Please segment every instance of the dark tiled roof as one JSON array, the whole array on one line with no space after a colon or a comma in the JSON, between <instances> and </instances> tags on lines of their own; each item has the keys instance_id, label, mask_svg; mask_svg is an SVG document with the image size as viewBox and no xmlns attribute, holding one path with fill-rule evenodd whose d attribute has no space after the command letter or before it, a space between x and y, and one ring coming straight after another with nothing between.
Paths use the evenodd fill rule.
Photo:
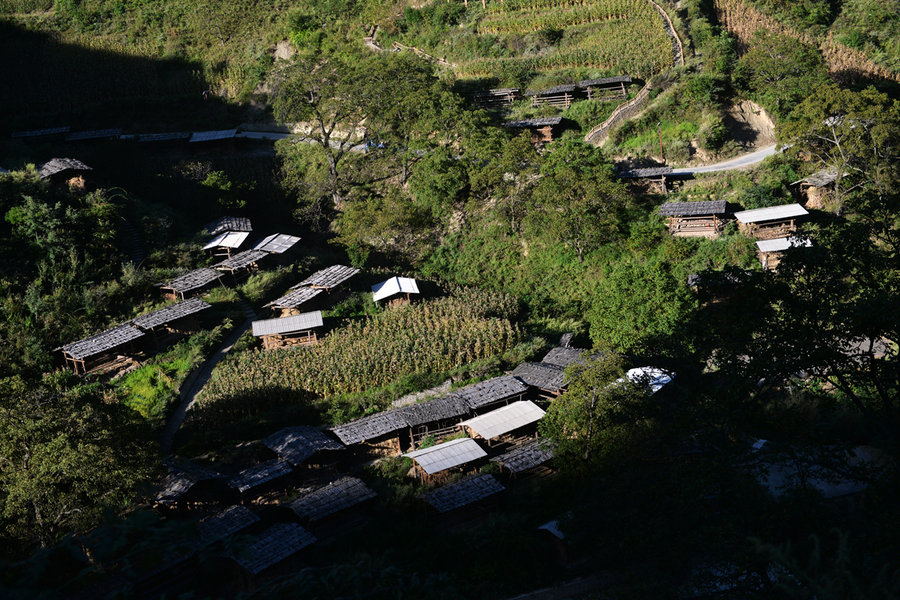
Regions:
<instances>
[{"instance_id":1,"label":"dark tiled roof","mask_svg":"<svg viewBox=\"0 0 900 600\"><path fill-rule=\"evenodd\" d=\"M223 478L223 475L215 471L190 462L186 462L180 465L174 465L170 467L170 471L163 481L162 486L156 497L157 503L168 504L175 502L187 493L197 482Z\"/></svg>"},{"instance_id":2,"label":"dark tiled roof","mask_svg":"<svg viewBox=\"0 0 900 600\"><path fill-rule=\"evenodd\" d=\"M314 521L351 507L370 499L376 497L376 493L369 488L359 479L352 477L343 477L324 486L303 495L293 501L288 505L299 517Z\"/></svg>"},{"instance_id":3,"label":"dark tiled roof","mask_svg":"<svg viewBox=\"0 0 900 600\"><path fill-rule=\"evenodd\" d=\"M168 282L161 285L161 287L172 289L176 292L188 292L202 287L220 278L221 274L213 269L205 268L199 268L184 274Z\"/></svg>"},{"instance_id":4,"label":"dark tiled roof","mask_svg":"<svg viewBox=\"0 0 900 600\"><path fill-rule=\"evenodd\" d=\"M45 179L59 173L66 171L88 171L93 169L77 159L67 158L54 158L40 166L38 172L40 178Z\"/></svg>"},{"instance_id":5,"label":"dark tiled roof","mask_svg":"<svg viewBox=\"0 0 900 600\"><path fill-rule=\"evenodd\" d=\"M579 348L571 348L555 347L548 352L543 359L541 363L555 365L564 368L574 363L581 361L581 356L587 350Z\"/></svg>"},{"instance_id":6,"label":"dark tiled roof","mask_svg":"<svg viewBox=\"0 0 900 600\"><path fill-rule=\"evenodd\" d=\"M239 217L225 216L203 226L208 234L215 235L229 231L238 232L252 232L252 226L250 220L244 217Z\"/></svg>"},{"instance_id":7,"label":"dark tiled roof","mask_svg":"<svg viewBox=\"0 0 900 600\"><path fill-rule=\"evenodd\" d=\"M266 257L269 253L262 250L250 249L241 252L219 263L213 265L213 268L220 270L236 270L246 268Z\"/></svg>"},{"instance_id":8,"label":"dark tiled roof","mask_svg":"<svg viewBox=\"0 0 900 600\"><path fill-rule=\"evenodd\" d=\"M562 84L564 85L559 85L539 91L534 91L528 90L525 95L544 96L575 92L577 86L574 84Z\"/></svg>"},{"instance_id":9,"label":"dark tiled roof","mask_svg":"<svg viewBox=\"0 0 900 600\"><path fill-rule=\"evenodd\" d=\"M838 170L835 168L826 168L793 183L804 183L816 187L822 187L830 184L837 180Z\"/></svg>"},{"instance_id":10,"label":"dark tiled roof","mask_svg":"<svg viewBox=\"0 0 900 600\"><path fill-rule=\"evenodd\" d=\"M512 473L518 473L538 466L548 461L553 458L554 453L549 443L544 440L533 440L521 445L520 445L501 455L490 459L492 462L496 462Z\"/></svg>"},{"instance_id":11,"label":"dark tiled roof","mask_svg":"<svg viewBox=\"0 0 900 600\"><path fill-rule=\"evenodd\" d=\"M280 460L274 460L256 465L242 471L227 482L228 486L242 493L246 492L276 479L288 475L292 472L288 463Z\"/></svg>"},{"instance_id":12,"label":"dark tiled roof","mask_svg":"<svg viewBox=\"0 0 900 600\"><path fill-rule=\"evenodd\" d=\"M666 166L662 167L640 168L618 172L618 176L622 178L637 178L656 177L671 174L673 170L672 167Z\"/></svg>"},{"instance_id":13,"label":"dark tiled roof","mask_svg":"<svg viewBox=\"0 0 900 600\"><path fill-rule=\"evenodd\" d=\"M235 558L236 562L253 574L257 574L312 544L316 541L315 536L301 526L294 523L279 523L271 527L258 536L256 542L244 552L240 552Z\"/></svg>"},{"instance_id":14,"label":"dark tiled roof","mask_svg":"<svg viewBox=\"0 0 900 600\"><path fill-rule=\"evenodd\" d=\"M447 512L475 502L504 490L504 486L497 481L492 475L485 474L471 476L461 480L459 482L442 487L421 496L428 503L440 512Z\"/></svg>"},{"instance_id":15,"label":"dark tiled roof","mask_svg":"<svg viewBox=\"0 0 900 600\"><path fill-rule=\"evenodd\" d=\"M719 200L717 201L677 202L671 202L661 205L659 209L659 214L665 216L691 216L714 215L724 214L726 211L726 200Z\"/></svg>"},{"instance_id":16,"label":"dark tiled roof","mask_svg":"<svg viewBox=\"0 0 900 600\"><path fill-rule=\"evenodd\" d=\"M344 446L318 428L306 426L284 428L264 439L263 444L274 452L281 458L295 466L300 465L316 453L322 450L343 450Z\"/></svg>"},{"instance_id":17,"label":"dark tiled roof","mask_svg":"<svg viewBox=\"0 0 900 600\"><path fill-rule=\"evenodd\" d=\"M527 386L520 380L512 376L501 376L481 382L469 385L454 391L453 394L466 402L470 408L476 408L516 396L527 391Z\"/></svg>"},{"instance_id":18,"label":"dark tiled roof","mask_svg":"<svg viewBox=\"0 0 900 600\"><path fill-rule=\"evenodd\" d=\"M62 346L62 350L72 358L78 360L101 354L118 347L126 344L143 336L144 332L129 324L123 324L81 340Z\"/></svg>"},{"instance_id":19,"label":"dark tiled roof","mask_svg":"<svg viewBox=\"0 0 900 600\"><path fill-rule=\"evenodd\" d=\"M524 363L515 368L512 375L517 377L528 385L534 387L555 393L561 390L565 385L564 371L562 367L556 365L544 363Z\"/></svg>"},{"instance_id":20,"label":"dark tiled roof","mask_svg":"<svg viewBox=\"0 0 900 600\"><path fill-rule=\"evenodd\" d=\"M396 410L405 420L410 427L450 419L461 419L469 414L469 404L464 400L454 395L449 395L444 397L429 400L421 403L403 407Z\"/></svg>"},{"instance_id":21,"label":"dark tiled roof","mask_svg":"<svg viewBox=\"0 0 900 600\"><path fill-rule=\"evenodd\" d=\"M367 416L331 429L339 439L346 445L373 440L405 429L409 426L403 414L396 410L391 410Z\"/></svg>"},{"instance_id":22,"label":"dark tiled roof","mask_svg":"<svg viewBox=\"0 0 900 600\"><path fill-rule=\"evenodd\" d=\"M358 273L360 269L342 265L334 265L316 272L291 288L294 289L305 287L313 287L332 288L346 281Z\"/></svg>"},{"instance_id":23,"label":"dark tiled roof","mask_svg":"<svg viewBox=\"0 0 900 600\"><path fill-rule=\"evenodd\" d=\"M237 505L228 508L219 513L201 520L197 525L198 545L204 547L240 531L260 521L258 516L245 506Z\"/></svg>"},{"instance_id":24,"label":"dark tiled roof","mask_svg":"<svg viewBox=\"0 0 900 600\"><path fill-rule=\"evenodd\" d=\"M626 75L624 76L619 76L603 78L599 78L580 81L577 85L582 88L595 87L620 83L631 83L632 79L631 76Z\"/></svg>"},{"instance_id":25,"label":"dark tiled roof","mask_svg":"<svg viewBox=\"0 0 900 600\"><path fill-rule=\"evenodd\" d=\"M526 128L535 127L554 126L559 125L562 121L562 117L545 117L543 118L526 119L522 120L512 121L504 123L504 127L513 128Z\"/></svg>"},{"instance_id":26,"label":"dark tiled roof","mask_svg":"<svg viewBox=\"0 0 900 600\"><path fill-rule=\"evenodd\" d=\"M322 293L322 289L302 288L294 290L283 296L265 305L283 308L295 308L307 302L316 296Z\"/></svg>"},{"instance_id":27,"label":"dark tiled roof","mask_svg":"<svg viewBox=\"0 0 900 600\"><path fill-rule=\"evenodd\" d=\"M199 312L206 309L211 308L211 305L197 298L193 298L163 308L135 318L131 322L138 327L145 330L149 330L155 327L166 324Z\"/></svg>"}]
</instances>

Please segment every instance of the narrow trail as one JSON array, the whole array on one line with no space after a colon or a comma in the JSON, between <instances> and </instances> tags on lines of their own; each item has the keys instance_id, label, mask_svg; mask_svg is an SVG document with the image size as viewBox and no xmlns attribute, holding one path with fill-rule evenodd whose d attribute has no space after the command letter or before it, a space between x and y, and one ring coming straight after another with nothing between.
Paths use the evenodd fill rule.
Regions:
<instances>
[{"instance_id":1,"label":"narrow trail","mask_svg":"<svg viewBox=\"0 0 900 600\"><path fill-rule=\"evenodd\" d=\"M194 405L203 389L209 380L216 365L225 358L238 340L250 327L256 315L249 303L242 295L240 302L240 306L246 318L244 322L233 331L223 342L221 346L196 369L189 375L182 386L179 403L167 422L162 434L160 444L163 457L171 455L173 446L174 438L183 422L188 411Z\"/></svg>"}]
</instances>

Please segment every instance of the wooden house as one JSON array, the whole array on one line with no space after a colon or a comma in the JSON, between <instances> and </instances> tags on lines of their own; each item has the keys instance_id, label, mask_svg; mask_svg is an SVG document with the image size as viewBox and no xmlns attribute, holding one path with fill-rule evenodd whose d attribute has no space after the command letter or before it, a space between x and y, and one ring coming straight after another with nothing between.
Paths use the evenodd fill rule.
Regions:
<instances>
[{"instance_id":1,"label":"wooden house","mask_svg":"<svg viewBox=\"0 0 900 600\"><path fill-rule=\"evenodd\" d=\"M633 82L630 75L584 80L578 83L578 88L586 94L587 99L595 99L603 101L620 100L625 100L627 97L626 85Z\"/></svg>"},{"instance_id":2,"label":"wooden house","mask_svg":"<svg viewBox=\"0 0 900 600\"><path fill-rule=\"evenodd\" d=\"M356 508L377 496L363 481L354 477L344 476L306 493L291 501L288 506L300 519L311 522L317 522L349 509Z\"/></svg>"},{"instance_id":3,"label":"wooden house","mask_svg":"<svg viewBox=\"0 0 900 600\"><path fill-rule=\"evenodd\" d=\"M56 349L62 351L67 366L71 366L76 374L83 375L90 372L101 371L105 372L117 370L129 364L133 364L133 359L127 355L134 351L134 342L144 336L144 332L130 324L123 324L113 328L89 337L63 346Z\"/></svg>"},{"instance_id":4,"label":"wooden house","mask_svg":"<svg viewBox=\"0 0 900 600\"><path fill-rule=\"evenodd\" d=\"M553 458L554 454L552 445L545 440L534 439L518 445L504 453L489 460L498 464L504 472L515 478L525 473L534 472L541 468Z\"/></svg>"},{"instance_id":5,"label":"wooden house","mask_svg":"<svg viewBox=\"0 0 900 600\"><path fill-rule=\"evenodd\" d=\"M726 224L726 201L721 200L717 201L679 202L671 202L663 204L659 209L659 214L666 217L669 232L673 235L679 237L696 237L717 238Z\"/></svg>"},{"instance_id":6,"label":"wooden house","mask_svg":"<svg viewBox=\"0 0 900 600\"><path fill-rule=\"evenodd\" d=\"M182 506L222 502L228 495L228 491L224 484L224 475L191 462L185 462L181 464L169 466L169 472L164 479L155 499L157 504L168 507Z\"/></svg>"},{"instance_id":7,"label":"wooden house","mask_svg":"<svg viewBox=\"0 0 900 600\"><path fill-rule=\"evenodd\" d=\"M565 390L566 384L564 372L564 368L554 364L544 363L523 363L514 369L511 374L530 387L535 388L542 397L549 400L553 400Z\"/></svg>"},{"instance_id":8,"label":"wooden house","mask_svg":"<svg viewBox=\"0 0 900 600\"><path fill-rule=\"evenodd\" d=\"M252 322L252 331L254 336L262 339L264 349L268 350L275 348L299 345L315 345L318 340L315 330L323 326L323 320L321 311L315 311L289 316Z\"/></svg>"},{"instance_id":9,"label":"wooden house","mask_svg":"<svg viewBox=\"0 0 900 600\"><path fill-rule=\"evenodd\" d=\"M93 169L77 159L67 158L54 158L39 167L38 174L41 179L47 180L54 184L63 185L77 189L85 189L86 185L85 177L87 173Z\"/></svg>"},{"instance_id":10,"label":"wooden house","mask_svg":"<svg viewBox=\"0 0 900 600\"><path fill-rule=\"evenodd\" d=\"M583 354L588 351L582 348L570 347L560 347L558 346L551 349L543 358L541 362L543 364L555 365L564 369L572 364L583 362Z\"/></svg>"},{"instance_id":11,"label":"wooden house","mask_svg":"<svg viewBox=\"0 0 900 600\"><path fill-rule=\"evenodd\" d=\"M234 505L201 520L197 525L197 548L204 548L223 540L260 522L260 517L243 505Z\"/></svg>"},{"instance_id":12,"label":"wooden house","mask_svg":"<svg viewBox=\"0 0 900 600\"><path fill-rule=\"evenodd\" d=\"M414 460L414 474L416 478L426 483L438 483L447 479L454 473L468 467L472 467L479 461L488 455L476 441L470 438L464 438L449 441L433 446L406 453L403 455Z\"/></svg>"},{"instance_id":13,"label":"wooden house","mask_svg":"<svg viewBox=\"0 0 900 600\"><path fill-rule=\"evenodd\" d=\"M812 245L811 241L795 237L784 237L780 238L761 240L756 242L760 262L763 269L774 271L778 266L783 255L786 250L792 247L809 247Z\"/></svg>"},{"instance_id":14,"label":"wooden house","mask_svg":"<svg viewBox=\"0 0 900 600\"><path fill-rule=\"evenodd\" d=\"M289 463L295 468L303 466L320 466L333 463L336 455L345 450L345 446L317 428L308 426L296 426L282 429L264 439L262 443L274 453L279 458Z\"/></svg>"},{"instance_id":15,"label":"wooden house","mask_svg":"<svg viewBox=\"0 0 900 600\"><path fill-rule=\"evenodd\" d=\"M470 409L466 401L452 394L447 396L430 400L417 404L402 407L395 410L407 421L411 443L413 448L417 447L425 437L431 437L436 439L456 431L459 423L469 416Z\"/></svg>"},{"instance_id":16,"label":"wooden house","mask_svg":"<svg viewBox=\"0 0 900 600\"><path fill-rule=\"evenodd\" d=\"M303 288L293 289L283 296L265 305L280 313L284 317L295 315L301 315L299 307L310 302L317 296L323 293L323 289Z\"/></svg>"},{"instance_id":17,"label":"wooden house","mask_svg":"<svg viewBox=\"0 0 900 600\"><path fill-rule=\"evenodd\" d=\"M249 232L234 232L228 231L215 236L210 242L203 246L203 250L210 251L213 256L220 257L229 257L242 245L249 235Z\"/></svg>"},{"instance_id":18,"label":"wooden house","mask_svg":"<svg viewBox=\"0 0 900 600\"><path fill-rule=\"evenodd\" d=\"M546 117L544 118L539 118L519 120L504 123L504 127L512 129L523 129L531 131L532 143L536 145L540 145L551 142L563 132L562 117Z\"/></svg>"},{"instance_id":19,"label":"wooden house","mask_svg":"<svg viewBox=\"0 0 900 600\"><path fill-rule=\"evenodd\" d=\"M405 304L410 302L412 293L417 295L420 293L416 282L413 278L399 277L395 276L385 281L372 286L373 298L374 303L391 298L389 305Z\"/></svg>"},{"instance_id":20,"label":"wooden house","mask_svg":"<svg viewBox=\"0 0 900 600\"><path fill-rule=\"evenodd\" d=\"M208 223L204 226L204 230L210 235L215 236L228 232L251 232L253 231L250 219L243 217L225 216Z\"/></svg>"},{"instance_id":21,"label":"wooden house","mask_svg":"<svg viewBox=\"0 0 900 600\"><path fill-rule=\"evenodd\" d=\"M205 268L199 268L184 274L170 281L159 286L163 291L166 297L175 300L179 299L184 300L191 295L198 294L214 283L220 283L221 273L213 269Z\"/></svg>"},{"instance_id":22,"label":"wooden house","mask_svg":"<svg viewBox=\"0 0 900 600\"><path fill-rule=\"evenodd\" d=\"M623 170L617 172L618 177L625 179L643 180L658 185L661 194L667 194L667 178L674 173L672 167L666 166L660 166L656 167L648 167Z\"/></svg>"},{"instance_id":23,"label":"wooden house","mask_svg":"<svg viewBox=\"0 0 900 600\"><path fill-rule=\"evenodd\" d=\"M259 270L259 262L270 254L261 250L250 249L239 253L216 264L211 267L219 271L228 272L235 278L248 275Z\"/></svg>"},{"instance_id":24,"label":"wooden house","mask_svg":"<svg viewBox=\"0 0 900 600\"><path fill-rule=\"evenodd\" d=\"M827 168L792 183L792 185L800 185L801 193L806 196L806 200L805 205L812 208L822 208L827 200L828 190L833 189L838 177L838 169L834 168Z\"/></svg>"},{"instance_id":25,"label":"wooden house","mask_svg":"<svg viewBox=\"0 0 900 600\"><path fill-rule=\"evenodd\" d=\"M786 205L736 212L734 216L738 221L741 232L748 236L763 240L785 237L796 230L796 221L809 213L800 205L795 203Z\"/></svg>"},{"instance_id":26,"label":"wooden house","mask_svg":"<svg viewBox=\"0 0 900 600\"><path fill-rule=\"evenodd\" d=\"M317 271L290 289L308 288L321 290L329 292L359 273L359 269L343 265L334 265L318 271Z\"/></svg>"},{"instance_id":27,"label":"wooden house","mask_svg":"<svg viewBox=\"0 0 900 600\"><path fill-rule=\"evenodd\" d=\"M531 97L531 107L536 108L545 105L563 109L568 109L579 94L579 90L577 84L566 84L559 85L540 91L527 90L525 95Z\"/></svg>"},{"instance_id":28,"label":"wooden house","mask_svg":"<svg viewBox=\"0 0 900 600\"><path fill-rule=\"evenodd\" d=\"M279 459L276 459L255 465L244 470L227 480L228 487L236 491L244 500L258 497L265 492L277 486L293 473L288 463Z\"/></svg>"},{"instance_id":29,"label":"wooden house","mask_svg":"<svg viewBox=\"0 0 900 600\"><path fill-rule=\"evenodd\" d=\"M499 89L491 89L472 93L470 96L474 104L480 108L484 108L488 109L495 108L500 108L509 106L521 97L520 89L516 88L503 88Z\"/></svg>"},{"instance_id":30,"label":"wooden house","mask_svg":"<svg viewBox=\"0 0 900 600\"><path fill-rule=\"evenodd\" d=\"M527 385L517 378L512 376L501 376L463 387L454 391L453 395L465 402L473 414L478 414L487 410L491 410L514 401L521 400L528 389Z\"/></svg>"},{"instance_id":31,"label":"wooden house","mask_svg":"<svg viewBox=\"0 0 900 600\"><path fill-rule=\"evenodd\" d=\"M252 575L257 575L271 568L317 541L314 535L296 523L277 523L256 536L251 546L233 556L234 560L244 569Z\"/></svg>"},{"instance_id":32,"label":"wooden house","mask_svg":"<svg viewBox=\"0 0 900 600\"><path fill-rule=\"evenodd\" d=\"M534 426L546 413L531 401L519 401L462 422L460 425L472 438L485 440L489 445L498 440L512 436L533 433Z\"/></svg>"},{"instance_id":33,"label":"wooden house","mask_svg":"<svg viewBox=\"0 0 900 600\"><path fill-rule=\"evenodd\" d=\"M137 317L132 320L132 324L151 335L155 345L159 347L180 334L199 329L199 324L195 316L205 310L211 308L211 305L197 298L192 298Z\"/></svg>"},{"instance_id":34,"label":"wooden house","mask_svg":"<svg viewBox=\"0 0 900 600\"><path fill-rule=\"evenodd\" d=\"M340 441L346 446L361 445L380 454L391 456L400 454L403 448L409 445L407 437L409 428L408 421L398 410L389 410L364 417L332 428L331 430Z\"/></svg>"},{"instance_id":35,"label":"wooden house","mask_svg":"<svg viewBox=\"0 0 900 600\"><path fill-rule=\"evenodd\" d=\"M491 474L474 474L455 483L441 487L420 496L426 502L440 513L445 513L474 504L505 490L504 486Z\"/></svg>"}]
</instances>

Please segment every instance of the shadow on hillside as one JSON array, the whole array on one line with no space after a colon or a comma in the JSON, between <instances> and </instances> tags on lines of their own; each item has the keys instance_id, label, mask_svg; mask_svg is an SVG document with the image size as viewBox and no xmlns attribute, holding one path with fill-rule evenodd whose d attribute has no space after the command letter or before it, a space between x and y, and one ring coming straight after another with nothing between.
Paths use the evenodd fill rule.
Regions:
<instances>
[{"instance_id":1,"label":"shadow on hillside","mask_svg":"<svg viewBox=\"0 0 900 600\"><path fill-rule=\"evenodd\" d=\"M0 54L4 59L4 85L0 87L0 109L3 113L6 132L24 129L70 126L74 128L120 127L129 129L143 123L152 123L161 129L186 122L212 122L227 115L228 106L213 99L204 100L203 93L208 87L201 63L178 59L152 59L63 43L46 34L26 30L7 22L0 21Z\"/></svg>"}]
</instances>

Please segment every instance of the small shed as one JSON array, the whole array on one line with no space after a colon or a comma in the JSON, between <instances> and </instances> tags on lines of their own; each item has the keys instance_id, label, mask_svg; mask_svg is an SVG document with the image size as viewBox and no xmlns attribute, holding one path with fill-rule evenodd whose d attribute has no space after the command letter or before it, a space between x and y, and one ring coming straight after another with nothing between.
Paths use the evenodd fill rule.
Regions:
<instances>
[{"instance_id":1,"label":"small shed","mask_svg":"<svg viewBox=\"0 0 900 600\"><path fill-rule=\"evenodd\" d=\"M305 494L290 502L287 506L296 513L299 518L311 521L317 521L341 511L357 506L378 496L358 478L345 476Z\"/></svg>"},{"instance_id":2,"label":"small shed","mask_svg":"<svg viewBox=\"0 0 900 600\"><path fill-rule=\"evenodd\" d=\"M389 455L396 455L402 451L401 436L406 433L409 427L406 419L398 410L389 410L364 417L332 428L332 431L342 443L348 446L358 444L363 444Z\"/></svg>"},{"instance_id":3,"label":"small shed","mask_svg":"<svg viewBox=\"0 0 900 600\"><path fill-rule=\"evenodd\" d=\"M538 363L526 362L515 368L511 374L519 379L529 386L538 389L543 397L551 400L557 397L564 391L566 386L564 368L558 365L547 363Z\"/></svg>"},{"instance_id":4,"label":"small shed","mask_svg":"<svg viewBox=\"0 0 900 600\"><path fill-rule=\"evenodd\" d=\"M792 185L800 185L801 193L805 194L807 198L806 205L815 208L819 208L823 207L826 199L827 190L833 187L838 178L838 168L827 168L792 183Z\"/></svg>"},{"instance_id":5,"label":"small shed","mask_svg":"<svg viewBox=\"0 0 900 600\"><path fill-rule=\"evenodd\" d=\"M287 462L277 459L258 464L245 469L227 481L227 485L238 492L243 498L258 495L292 473L291 468Z\"/></svg>"},{"instance_id":6,"label":"small shed","mask_svg":"<svg viewBox=\"0 0 900 600\"><path fill-rule=\"evenodd\" d=\"M428 483L437 482L449 475L448 471L478 461L488 455L476 441L470 438L462 438L403 454L405 456L414 460L416 464L414 470L416 477L421 480Z\"/></svg>"},{"instance_id":7,"label":"small shed","mask_svg":"<svg viewBox=\"0 0 900 600\"><path fill-rule=\"evenodd\" d=\"M396 296L400 298L395 298L389 303L392 305L403 303L410 303L411 295L420 293L415 279L395 276L385 281L372 286L373 298L374 303Z\"/></svg>"},{"instance_id":8,"label":"small shed","mask_svg":"<svg viewBox=\"0 0 900 600\"><path fill-rule=\"evenodd\" d=\"M296 523L279 523L270 527L261 533L250 547L238 552L233 558L242 567L251 574L256 575L284 560L317 541L314 535Z\"/></svg>"},{"instance_id":9,"label":"small shed","mask_svg":"<svg viewBox=\"0 0 900 600\"><path fill-rule=\"evenodd\" d=\"M588 99L595 99L603 101L619 100L623 100L627 98L626 85L632 83L632 78L628 75L583 80L578 83L578 87L586 93Z\"/></svg>"},{"instance_id":10,"label":"small shed","mask_svg":"<svg viewBox=\"0 0 900 600\"><path fill-rule=\"evenodd\" d=\"M344 445L330 437L323 430L310 426L298 426L281 429L263 440L263 445L270 449L280 458L296 468L304 464L309 464L310 459L317 455L328 455L345 450Z\"/></svg>"},{"instance_id":11,"label":"small shed","mask_svg":"<svg viewBox=\"0 0 900 600\"><path fill-rule=\"evenodd\" d=\"M235 505L209 517L203 519L197 524L198 546L202 548L229 537L259 522L260 517L243 505Z\"/></svg>"},{"instance_id":12,"label":"small shed","mask_svg":"<svg viewBox=\"0 0 900 600\"><path fill-rule=\"evenodd\" d=\"M540 91L526 90L526 96L531 96L531 107L535 108L546 105L564 109L569 108L580 91L576 84L562 84Z\"/></svg>"},{"instance_id":13,"label":"small shed","mask_svg":"<svg viewBox=\"0 0 900 600\"><path fill-rule=\"evenodd\" d=\"M84 163L76 159L70 158L54 158L49 161L41 165L38 169L38 174L41 179L48 180L52 183L57 184L65 184L72 188L83 189L86 187L85 178L86 173L93 170L93 169Z\"/></svg>"},{"instance_id":14,"label":"small shed","mask_svg":"<svg viewBox=\"0 0 900 600\"><path fill-rule=\"evenodd\" d=\"M430 400L417 404L402 407L395 410L406 420L409 429L410 437L413 447L417 446L425 437L437 438L456 431L458 424L469 415L469 406L463 399L452 394L447 396Z\"/></svg>"},{"instance_id":15,"label":"small shed","mask_svg":"<svg viewBox=\"0 0 900 600\"><path fill-rule=\"evenodd\" d=\"M323 292L321 289L305 288L298 288L271 302L264 306L271 307L275 310L280 311L283 316L297 315L302 314L298 311L300 306L310 301Z\"/></svg>"},{"instance_id":16,"label":"small shed","mask_svg":"<svg viewBox=\"0 0 900 600\"><path fill-rule=\"evenodd\" d=\"M318 271L301 281L290 289L309 288L330 291L359 273L360 269L342 265L334 265Z\"/></svg>"},{"instance_id":17,"label":"small shed","mask_svg":"<svg viewBox=\"0 0 900 600\"><path fill-rule=\"evenodd\" d=\"M505 487L490 474L475 474L452 484L434 490L419 496L440 513L446 513L475 503L505 490Z\"/></svg>"},{"instance_id":18,"label":"small shed","mask_svg":"<svg viewBox=\"0 0 900 600\"><path fill-rule=\"evenodd\" d=\"M230 257L232 252L242 245L249 235L249 232L235 232L227 231L216 236L208 243L202 249L211 251L214 256L221 256Z\"/></svg>"},{"instance_id":19,"label":"small shed","mask_svg":"<svg viewBox=\"0 0 900 600\"><path fill-rule=\"evenodd\" d=\"M284 234L280 234L276 233L266 237L255 245L253 249L272 254L283 254L289 250L300 241L301 237Z\"/></svg>"},{"instance_id":20,"label":"small shed","mask_svg":"<svg viewBox=\"0 0 900 600\"><path fill-rule=\"evenodd\" d=\"M496 108L509 106L521 97L520 88L498 88L493 89L478 91L471 94L470 96L473 102L480 108Z\"/></svg>"},{"instance_id":21,"label":"small shed","mask_svg":"<svg viewBox=\"0 0 900 600\"><path fill-rule=\"evenodd\" d=\"M811 247L812 243L810 240L792 236L773 239L761 240L756 242L760 262L763 269L774 271L778 266L785 251L792 247Z\"/></svg>"},{"instance_id":22,"label":"small shed","mask_svg":"<svg viewBox=\"0 0 900 600\"><path fill-rule=\"evenodd\" d=\"M495 462L506 472L515 477L522 473L537 469L551 460L555 454L551 445L547 440L535 439L516 446L505 453L490 459L492 463Z\"/></svg>"},{"instance_id":23,"label":"small shed","mask_svg":"<svg viewBox=\"0 0 900 600\"><path fill-rule=\"evenodd\" d=\"M564 369L572 364L582 362L582 356L587 350L581 348L569 347L554 347L545 355L541 362L545 364L555 365Z\"/></svg>"},{"instance_id":24,"label":"small shed","mask_svg":"<svg viewBox=\"0 0 900 600\"><path fill-rule=\"evenodd\" d=\"M315 329L323 326L323 319L321 311L314 311L290 316L256 321L252 321L252 332L255 337L260 337L266 350L275 348L300 345L315 345L318 340Z\"/></svg>"},{"instance_id":25,"label":"small shed","mask_svg":"<svg viewBox=\"0 0 900 600\"><path fill-rule=\"evenodd\" d=\"M484 439L490 445L493 440L522 430L537 423L546 413L531 401L519 401L462 422L460 426L466 430L471 437Z\"/></svg>"},{"instance_id":26,"label":"small shed","mask_svg":"<svg viewBox=\"0 0 900 600\"><path fill-rule=\"evenodd\" d=\"M527 390L528 386L516 377L510 376L501 376L477 383L469 385L454 391L453 395L463 400L474 413L495 408L515 400L521 400Z\"/></svg>"},{"instance_id":27,"label":"small shed","mask_svg":"<svg viewBox=\"0 0 900 600\"><path fill-rule=\"evenodd\" d=\"M796 230L796 220L809 214L800 204L794 203L785 205L737 212L734 216L738 221L741 232L749 236L764 240L784 237Z\"/></svg>"},{"instance_id":28,"label":"small shed","mask_svg":"<svg viewBox=\"0 0 900 600\"><path fill-rule=\"evenodd\" d=\"M544 117L546 118L525 119L504 123L504 127L511 129L525 129L531 132L532 139L532 143L538 145L551 142L562 133L563 128L562 123L562 117Z\"/></svg>"},{"instance_id":29,"label":"small shed","mask_svg":"<svg viewBox=\"0 0 900 600\"><path fill-rule=\"evenodd\" d=\"M56 349L62 351L67 366L71 366L75 373L82 375L96 370L111 371L123 366L132 360L124 354L133 350L133 342L144 336L144 332L130 324L123 324L113 328L75 342L63 346Z\"/></svg>"},{"instance_id":30,"label":"small shed","mask_svg":"<svg viewBox=\"0 0 900 600\"><path fill-rule=\"evenodd\" d=\"M261 250L250 249L241 252L212 266L215 270L230 272L233 276L237 274L243 274L258 271L258 262L270 254Z\"/></svg>"},{"instance_id":31,"label":"small shed","mask_svg":"<svg viewBox=\"0 0 900 600\"><path fill-rule=\"evenodd\" d=\"M169 466L169 472L163 480L161 487L155 497L156 503L168 507L178 505L213 502L221 500L224 476L216 471L201 466L191 462L186 462L181 464Z\"/></svg>"},{"instance_id":32,"label":"small shed","mask_svg":"<svg viewBox=\"0 0 900 600\"><path fill-rule=\"evenodd\" d=\"M184 274L166 283L160 284L160 287L168 298L175 299L179 298L183 300L189 295L199 293L215 282L220 282L221 275L218 271L208 268L199 268Z\"/></svg>"},{"instance_id":33,"label":"small shed","mask_svg":"<svg viewBox=\"0 0 900 600\"><path fill-rule=\"evenodd\" d=\"M205 310L211 308L211 305L197 298L194 298L179 302L137 317L132 320L132 324L144 331L152 334L156 343L160 344L169 336L198 328L196 315Z\"/></svg>"},{"instance_id":34,"label":"small shed","mask_svg":"<svg viewBox=\"0 0 900 600\"><path fill-rule=\"evenodd\" d=\"M659 209L659 214L668 218L668 229L671 234L678 237L696 237L717 238L725 225L726 201L722 200L715 201L679 202L671 202L663 204Z\"/></svg>"},{"instance_id":35,"label":"small shed","mask_svg":"<svg viewBox=\"0 0 900 600\"><path fill-rule=\"evenodd\" d=\"M250 219L243 217L225 216L206 224L204 228L207 233L214 236L228 232L251 232L253 231Z\"/></svg>"}]
</instances>

